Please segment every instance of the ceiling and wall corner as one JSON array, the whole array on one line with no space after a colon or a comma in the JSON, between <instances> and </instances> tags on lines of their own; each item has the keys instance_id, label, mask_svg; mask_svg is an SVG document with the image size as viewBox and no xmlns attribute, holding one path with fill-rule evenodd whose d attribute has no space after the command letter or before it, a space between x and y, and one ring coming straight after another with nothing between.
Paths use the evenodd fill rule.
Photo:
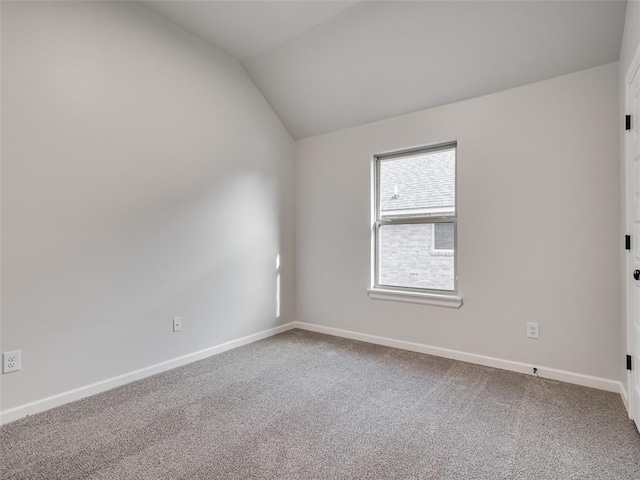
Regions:
<instances>
[{"instance_id":1,"label":"ceiling and wall corner","mask_svg":"<svg viewBox=\"0 0 640 480\"><path fill-rule=\"evenodd\" d=\"M625 1L534 1L412 2L408 1L352 2L235 2L145 1L146 6L235 56L239 59L256 85L296 140L432 107L488 94L617 61L619 57L626 5Z\"/></svg>"},{"instance_id":2,"label":"ceiling and wall corner","mask_svg":"<svg viewBox=\"0 0 640 480\"><path fill-rule=\"evenodd\" d=\"M178 24L187 30L214 45L221 50L241 61L270 49L287 40L335 16L356 4L354 0L322 1L209 1L175 0L168 1L143 0L142 4Z\"/></svg>"}]
</instances>

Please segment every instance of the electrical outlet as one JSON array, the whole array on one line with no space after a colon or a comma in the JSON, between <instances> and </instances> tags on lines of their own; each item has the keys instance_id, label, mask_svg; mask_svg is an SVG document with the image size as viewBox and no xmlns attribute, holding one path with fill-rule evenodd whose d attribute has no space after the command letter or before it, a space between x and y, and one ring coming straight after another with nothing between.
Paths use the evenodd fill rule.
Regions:
<instances>
[{"instance_id":1,"label":"electrical outlet","mask_svg":"<svg viewBox=\"0 0 640 480\"><path fill-rule=\"evenodd\" d=\"M3 373L10 373L21 369L21 350L14 350L16 351L5 352L3 355Z\"/></svg>"},{"instance_id":2,"label":"electrical outlet","mask_svg":"<svg viewBox=\"0 0 640 480\"><path fill-rule=\"evenodd\" d=\"M539 326L538 322L527 322L527 337L530 338L538 339L539 337Z\"/></svg>"},{"instance_id":3,"label":"electrical outlet","mask_svg":"<svg viewBox=\"0 0 640 480\"><path fill-rule=\"evenodd\" d=\"M173 332L178 332L182 330L182 318L180 317L175 317L177 318L173 318Z\"/></svg>"}]
</instances>

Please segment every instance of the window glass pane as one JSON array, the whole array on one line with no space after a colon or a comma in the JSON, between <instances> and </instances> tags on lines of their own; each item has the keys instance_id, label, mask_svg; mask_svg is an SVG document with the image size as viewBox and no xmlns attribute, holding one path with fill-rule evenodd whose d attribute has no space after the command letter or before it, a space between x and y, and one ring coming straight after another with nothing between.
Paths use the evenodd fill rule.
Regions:
<instances>
[{"instance_id":1,"label":"window glass pane","mask_svg":"<svg viewBox=\"0 0 640 480\"><path fill-rule=\"evenodd\" d=\"M433 223L434 232L434 236L433 240L434 250L454 250L454 228L453 223L447 223Z\"/></svg>"},{"instance_id":2,"label":"window glass pane","mask_svg":"<svg viewBox=\"0 0 640 480\"><path fill-rule=\"evenodd\" d=\"M441 214L455 214L455 148L451 148L404 157L380 160L379 179L380 216L392 215Z\"/></svg>"},{"instance_id":3,"label":"window glass pane","mask_svg":"<svg viewBox=\"0 0 640 480\"><path fill-rule=\"evenodd\" d=\"M434 248L434 225L444 225L427 223L425 224L407 224L381 225L379 229L378 245L379 265L378 273L379 277L378 281L379 285L406 287L440 290L455 290L455 283L454 262L455 258L453 250L439 251ZM446 223L447 227L442 227L442 231L454 232L453 223Z\"/></svg>"}]
</instances>

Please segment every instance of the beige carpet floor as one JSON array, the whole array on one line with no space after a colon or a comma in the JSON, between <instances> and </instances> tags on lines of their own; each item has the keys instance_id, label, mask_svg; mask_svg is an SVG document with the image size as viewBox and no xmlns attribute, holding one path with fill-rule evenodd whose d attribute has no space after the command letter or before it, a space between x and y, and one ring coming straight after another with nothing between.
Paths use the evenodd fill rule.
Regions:
<instances>
[{"instance_id":1,"label":"beige carpet floor","mask_svg":"<svg viewBox=\"0 0 640 480\"><path fill-rule=\"evenodd\" d=\"M619 395L485 367L302 331L295 330L9 424L0 429L1 479L185 479L466 479L562 480L585 479L640 480L640 435L627 417Z\"/></svg>"}]
</instances>

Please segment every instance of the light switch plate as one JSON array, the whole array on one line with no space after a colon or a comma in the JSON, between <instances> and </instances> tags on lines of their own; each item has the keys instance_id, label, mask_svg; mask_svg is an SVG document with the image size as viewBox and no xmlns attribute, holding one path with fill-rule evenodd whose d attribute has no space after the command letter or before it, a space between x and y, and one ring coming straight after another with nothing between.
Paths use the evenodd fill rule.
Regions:
<instances>
[{"instance_id":1,"label":"light switch plate","mask_svg":"<svg viewBox=\"0 0 640 480\"><path fill-rule=\"evenodd\" d=\"M173 332L178 332L182 330L182 318L180 317L175 317L177 318L173 318Z\"/></svg>"}]
</instances>

